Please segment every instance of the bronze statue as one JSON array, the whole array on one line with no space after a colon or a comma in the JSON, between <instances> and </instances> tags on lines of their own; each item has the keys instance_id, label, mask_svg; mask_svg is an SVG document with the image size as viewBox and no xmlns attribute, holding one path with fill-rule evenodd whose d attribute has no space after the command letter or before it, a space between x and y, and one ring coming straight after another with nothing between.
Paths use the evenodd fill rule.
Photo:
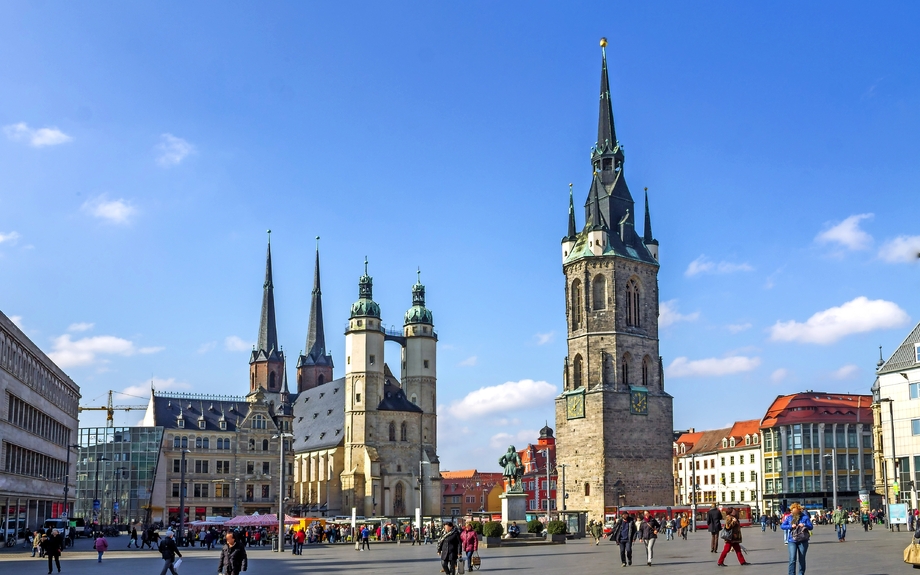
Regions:
<instances>
[{"instance_id":1,"label":"bronze statue","mask_svg":"<svg viewBox=\"0 0 920 575\"><path fill-rule=\"evenodd\" d=\"M521 458L512 444L504 455L499 459L499 463L503 468L503 477L508 480L506 492L523 492L523 486L521 482L524 471L524 467Z\"/></svg>"}]
</instances>

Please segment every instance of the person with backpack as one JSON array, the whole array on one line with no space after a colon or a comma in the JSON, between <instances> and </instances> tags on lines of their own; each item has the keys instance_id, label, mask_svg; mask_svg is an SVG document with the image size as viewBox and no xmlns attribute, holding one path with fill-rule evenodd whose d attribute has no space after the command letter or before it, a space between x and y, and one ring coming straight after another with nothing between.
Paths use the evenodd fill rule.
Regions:
<instances>
[{"instance_id":1,"label":"person with backpack","mask_svg":"<svg viewBox=\"0 0 920 575\"><path fill-rule=\"evenodd\" d=\"M652 566L653 552L654 545L657 540L658 532L660 528L660 523L653 517L649 511L645 511L643 518L639 526L637 534L638 539L645 544L647 551L647 566Z\"/></svg>"},{"instance_id":2,"label":"person with backpack","mask_svg":"<svg viewBox=\"0 0 920 575\"><path fill-rule=\"evenodd\" d=\"M177 555L180 559L183 555L179 551L174 538L174 531L167 531L165 539L157 546L165 562L160 575L166 575L168 569L174 575L178 575L174 565Z\"/></svg>"}]
</instances>

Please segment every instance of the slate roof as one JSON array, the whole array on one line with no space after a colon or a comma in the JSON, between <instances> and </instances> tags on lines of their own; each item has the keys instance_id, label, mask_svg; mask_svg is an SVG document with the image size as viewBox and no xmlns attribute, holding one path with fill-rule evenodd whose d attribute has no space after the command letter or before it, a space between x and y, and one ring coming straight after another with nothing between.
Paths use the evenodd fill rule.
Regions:
<instances>
[{"instance_id":1,"label":"slate roof","mask_svg":"<svg viewBox=\"0 0 920 575\"><path fill-rule=\"evenodd\" d=\"M384 364L384 373L385 381L383 398L377 407L378 411L396 411L422 413L422 409L408 400L399 382L391 372L387 364Z\"/></svg>"},{"instance_id":2,"label":"slate roof","mask_svg":"<svg viewBox=\"0 0 920 575\"><path fill-rule=\"evenodd\" d=\"M761 429L799 423L857 423L872 424L871 406L872 400L870 395L832 393L822 392L804 392L783 396L778 396L767 411L761 423Z\"/></svg>"},{"instance_id":3,"label":"slate roof","mask_svg":"<svg viewBox=\"0 0 920 575\"><path fill-rule=\"evenodd\" d=\"M915 348L916 344L920 343L920 323L918 323L887 361L878 369L878 374L886 374L905 370L918 367L918 365Z\"/></svg>"},{"instance_id":4,"label":"slate roof","mask_svg":"<svg viewBox=\"0 0 920 575\"><path fill-rule=\"evenodd\" d=\"M344 443L345 401L345 378L343 377L299 393L293 401L293 417L292 426L294 437L293 446L294 452L301 452L332 448Z\"/></svg>"},{"instance_id":5,"label":"slate roof","mask_svg":"<svg viewBox=\"0 0 920 575\"><path fill-rule=\"evenodd\" d=\"M236 431L238 423L244 419L249 410L249 405L244 396L225 396L202 394L159 392L154 392L152 399L154 425L170 429L182 429L186 431ZM177 422L181 414L185 422L185 428L179 428ZM204 430L199 428L199 421L203 416L206 426ZM223 417L226 422L226 429L221 429L220 422Z\"/></svg>"},{"instance_id":6,"label":"slate roof","mask_svg":"<svg viewBox=\"0 0 920 575\"><path fill-rule=\"evenodd\" d=\"M317 246L315 261L314 276L314 285L311 295L311 303L308 332L305 350L306 354L299 357L297 367L306 366L325 366L334 367L332 356L327 354L325 343L320 280L320 272L319 251Z\"/></svg>"},{"instance_id":7,"label":"slate roof","mask_svg":"<svg viewBox=\"0 0 920 575\"><path fill-rule=\"evenodd\" d=\"M270 241L269 239L266 260L266 267L265 278L263 286L263 300L261 309L258 339L256 347L258 351L265 352L270 356L279 350L277 335L274 300L273 295L272 264L271 260ZM254 350L251 361L255 361L257 357Z\"/></svg>"}]
</instances>

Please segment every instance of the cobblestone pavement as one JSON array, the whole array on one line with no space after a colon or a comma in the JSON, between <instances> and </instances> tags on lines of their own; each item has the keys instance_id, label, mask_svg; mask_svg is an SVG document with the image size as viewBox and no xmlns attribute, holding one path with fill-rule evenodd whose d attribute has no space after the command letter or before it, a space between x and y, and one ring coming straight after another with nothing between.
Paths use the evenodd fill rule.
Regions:
<instances>
[{"instance_id":1,"label":"cobblestone pavement","mask_svg":"<svg viewBox=\"0 0 920 575\"><path fill-rule=\"evenodd\" d=\"M785 574L787 570L787 553L780 531L761 533L759 526L742 530L750 567L741 568L733 554L726 559L726 569L715 568L717 555L709 553L709 534L704 532L690 533L688 541L665 541L662 536L656 544L653 567L646 567L644 546L636 545L633 567L621 568L616 544L604 541L597 546L586 540L571 541L565 545L555 545L481 550L483 572L498 572L577 575L573 570L595 574L653 572L684 575L743 573L747 575ZM438 575L440 568L433 544L423 547L391 544L372 544L372 551L356 552L351 545L306 546L302 556L275 553L266 548L249 549L249 575L389 573ZM892 575L898 573L920 573L902 562L902 553L912 536L906 531L891 533L879 528L866 533L861 529L850 529L846 543L837 543L832 526L817 526L807 555L808 575ZM110 550L99 565L89 540L78 540L77 546L62 556L62 573L69 575L158 575L163 563L156 551L125 549L128 537L109 538ZM46 574L47 560L30 557L31 553L20 547L0 550L0 575ZM216 573L218 552L196 549L182 550L185 559L179 571L181 575Z\"/></svg>"}]
</instances>

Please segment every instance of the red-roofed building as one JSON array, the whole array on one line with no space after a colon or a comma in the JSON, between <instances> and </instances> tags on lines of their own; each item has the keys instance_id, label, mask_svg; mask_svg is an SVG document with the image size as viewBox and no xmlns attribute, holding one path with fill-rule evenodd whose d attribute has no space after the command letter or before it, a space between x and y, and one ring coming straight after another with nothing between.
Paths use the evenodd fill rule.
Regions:
<instances>
[{"instance_id":1,"label":"red-roofed building","mask_svg":"<svg viewBox=\"0 0 920 575\"><path fill-rule=\"evenodd\" d=\"M527 498L526 508L528 512L547 510L547 500L551 510L556 510L556 492L557 486L556 463L556 448L553 430L546 425L541 431L537 444L530 444L522 450L518 451L524 466L524 474L522 482ZM547 464L549 468L549 474L547 486Z\"/></svg>"},{"instance_id":2,"label":"red-roofed building","mask_svg":"<svg viewBox=\"0 0 920 575\"><path fill-rule=\"evenodd\" d=\"M454 516L469 515L482 511L495 511L500 508L498 502L490 502L490 494L495 486L502 483L502 474L493 472L480 472L474 469L461 471L441 471L442 497L442 505L441 512L442 516Z\"/></svg>"},{"instance_id":3,"label":"red-roofed building","mask_svg":"<svg viewBox=\"0 0 920 575\"><path fill-rule=\"evenodd\" d=\"M859 394L816 392L810 391L777 397L764 416L760 428L763 438L763 485L765 505L769 511L780 511L793 502L800 502L810 509L832 509L835 489L838 502L848 509L858 509L860 493L867 498L872 494L872 506L880 505L880 498L874 495L873 450L871 396Z\"/></svg>"}]
</instances>

